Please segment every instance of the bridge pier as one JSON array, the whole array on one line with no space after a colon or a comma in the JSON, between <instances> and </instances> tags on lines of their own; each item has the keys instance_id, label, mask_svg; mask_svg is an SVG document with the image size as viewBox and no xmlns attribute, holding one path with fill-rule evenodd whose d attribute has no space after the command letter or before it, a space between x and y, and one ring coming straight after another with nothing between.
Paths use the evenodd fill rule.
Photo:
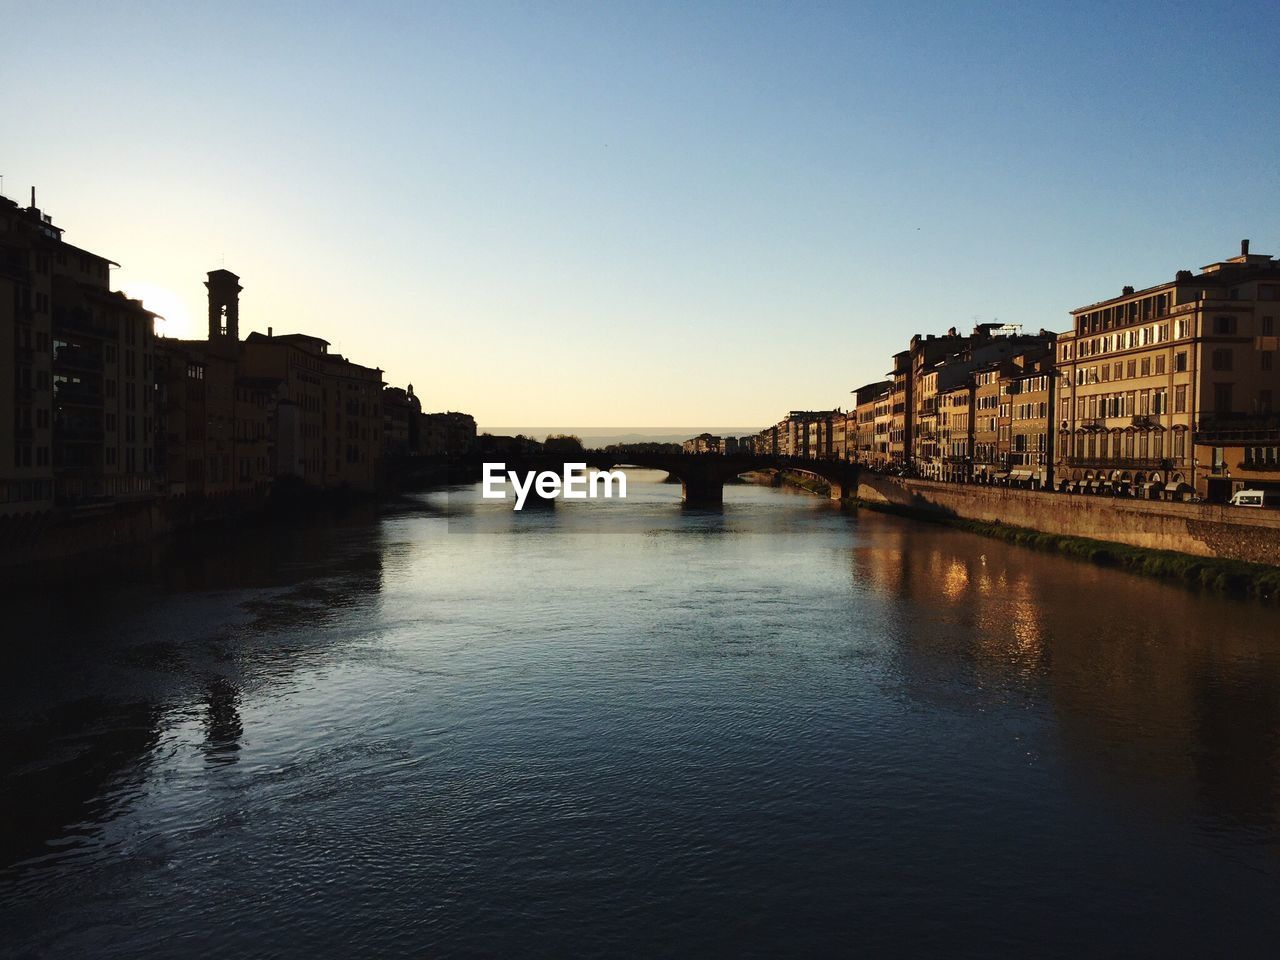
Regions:
<instances>
[{"instance_id":1,"label":"bridge pier","mask_svg":"<svg viewBox=\"0 0 1280 960\"><path fill-rule=\"evenodd\" d=\"M687 476L681 477L683 502L689 506L718 508L723 506L723 482L717 477L709 476L702 472L695 472Z\"/></svg>"}]
</instances>

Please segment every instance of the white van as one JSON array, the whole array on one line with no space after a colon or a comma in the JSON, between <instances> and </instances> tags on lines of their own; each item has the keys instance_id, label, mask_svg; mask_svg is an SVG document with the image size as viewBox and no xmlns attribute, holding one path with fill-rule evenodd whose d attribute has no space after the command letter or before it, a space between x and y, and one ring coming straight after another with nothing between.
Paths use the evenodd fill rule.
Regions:
<instances>
[{"instance_id":1,"label":"white van","mask_svg":"<svg viewBox=\"0 0 1280 960\"><path fill-rule=\"evenodd\" d=\"M1264 491L1256 490L1240 490L1233 495L1230 501L1230 505L1241 507L1248 507L1261 508L1265 506L1265 502L1266 496Z\"/></svg>"}]
</instances>

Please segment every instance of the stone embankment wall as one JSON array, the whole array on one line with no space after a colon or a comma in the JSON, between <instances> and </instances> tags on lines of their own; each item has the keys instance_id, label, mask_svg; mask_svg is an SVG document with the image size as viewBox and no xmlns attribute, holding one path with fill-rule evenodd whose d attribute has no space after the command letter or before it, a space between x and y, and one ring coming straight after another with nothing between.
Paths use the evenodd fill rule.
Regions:
<instances>
[{"instance_id":1,"label":"stone embankment wall","mask_svg":"<svg viewBox=\"0 0 1280 960\"><path fill-rule=\"evenodd\" d=\"M935 515L1023 527L1047 533L1113 542L1139 547L1280 566L1280 511L1214 505L1138 500L1081 494L1050 493L1007 488L947 484L864 473L858 481L857 499L873 504L887 504Z\"/></svg>"},{"instance_id":2,"label":"stone embankment wall","mask_svg":"<svg viewBox=\"0 0 1280 960\"><path fill-rule=\"evenodd\" d=\"M221 497L181 497L110 504L97 508L50 511L38 514L0 518L0 569L35 568L42 564L64 561L98 551L144 544L162 536L205 523L242 518L262 510L266 497L229 495Z\"/></svg>"}]
</instances>

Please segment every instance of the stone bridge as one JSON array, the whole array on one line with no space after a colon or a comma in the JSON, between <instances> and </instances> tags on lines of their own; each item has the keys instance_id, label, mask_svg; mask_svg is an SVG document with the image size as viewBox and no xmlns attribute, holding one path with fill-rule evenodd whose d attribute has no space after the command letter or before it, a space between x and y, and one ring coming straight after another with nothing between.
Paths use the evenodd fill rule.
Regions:
<instances>
[{"instance_id":1,"label":"stone bridge","mask_svg":"<svg viewBox=\"0 0 1280 960\"><path fill-rule=\"evenodd\" d=\"M631 467L662 470L681 482L683 500L687 505L715 507L723 504L723 486L743 474L755 471L792 472L814 477L829 485L831 499L838 500L855 495L860 471L858 466L840 461L764 455L662 454L587 450L578 453L548 452L503 455L495 453L481 458L476 455L469 456L463 467L467 475L480 475L481 461L504 462L506 469L520 472L549 470L559 473L565 463L585 463L588 467L602 470Z\"/></svg>"},{"instance_id":2,"label":"stone bridge","mask_svg":"<svg viewBox=\"0 0 1280 960\"><path fill-rule=\"evenodd\" d=\"M704 506L717 506L723 503L723 485L746 473L756 471L784 471L803 474L818 478L829 485L831 499L839 500L855 492L859 473L858 466L840 461L749 454L733 455L703 454L634 454L605 455L601 460L611 461L610 466L622 467L631 466L662 470L682 482L682 500L689 505ZM588 456L595 458L598 454L591 452Z\"/></svg>"}]
</instances>

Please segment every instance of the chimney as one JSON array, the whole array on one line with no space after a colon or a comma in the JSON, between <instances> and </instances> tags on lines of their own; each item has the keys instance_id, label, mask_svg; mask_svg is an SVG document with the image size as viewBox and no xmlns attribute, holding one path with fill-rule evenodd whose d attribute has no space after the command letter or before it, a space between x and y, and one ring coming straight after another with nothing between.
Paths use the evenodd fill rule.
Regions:
<instances>
[{"instance_id":1,"label":"chimney","mask_svg":"<svg viewBox=\"0 0 1280 960\"><path fill-rule=\"evenodd\" d=\"M272 326L268 326L267 335L268 338L271 338L273 335L273 330Z\"/></svg>"},{"instance_id":2,"label":"chimney","mask_svg":"<svg viewBox=\"0 0 1280 960\"><path fill-rule=\"evenodd\" d=\"M1241 239L1241 257L1248 257L1249 253L1249 247L1250 241L1247 239Z\"/></svg>"},{"instance_id":3,"label":"chimney","mask_svg":"<svg viewBox=\"0 0 1280 960\"><path fill-rule=\"evenodd\" d=\"M1127 285L1122 288L1122 296L1132 295L1135 291L1134 287L1130 285Z\"/></svg>"}]
</instances>

